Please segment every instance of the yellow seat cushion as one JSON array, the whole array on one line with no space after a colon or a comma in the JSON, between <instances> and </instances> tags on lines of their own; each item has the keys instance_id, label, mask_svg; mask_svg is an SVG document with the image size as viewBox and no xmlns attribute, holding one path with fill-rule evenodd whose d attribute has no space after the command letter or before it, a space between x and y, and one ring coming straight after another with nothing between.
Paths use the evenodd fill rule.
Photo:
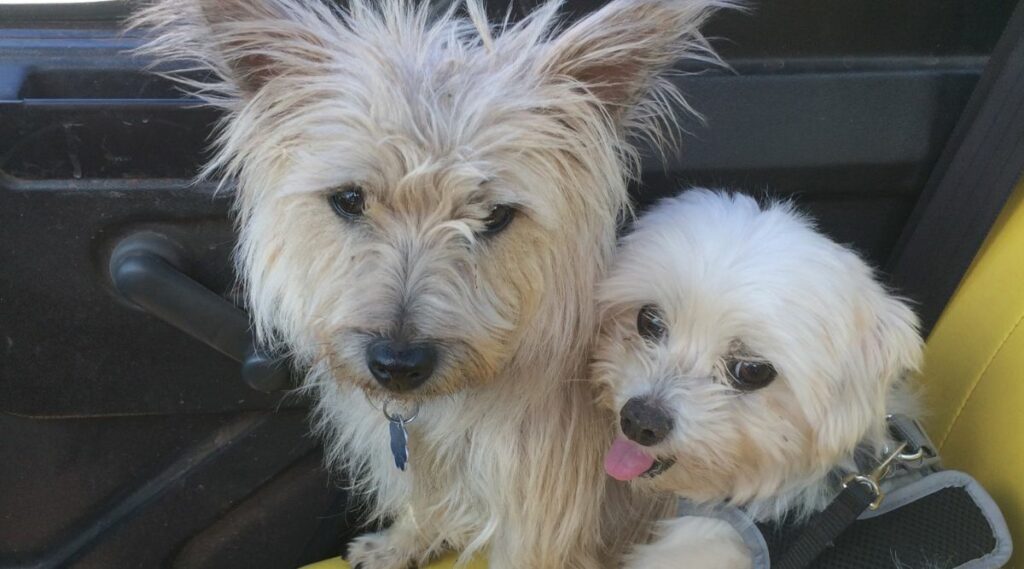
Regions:
<instances>
[{"instance_id":1,"label":"yellow seat cushion","mask_svg":"<svg viewBox=\"0 0 1024 569\"><path fill-rule=\"evenodd\" d=\"M339 558L334 558L306 566L304 569L350 569L350 565ZM450 569L454 567L457 556L451 553L421 569ZM486 569L487 565L483 560L473 560L464 569Z\"/></svg>"},{"instance_id":2,"label":"yellow seat cushion","mask_svg":"<svg viewBox=\"0 0 1024 569\"><path fill-rule=\"evenodd\" d=\"M941 454L945 467L968 472L981 482L1003 510L1015 543L1024 543L1024 433L1024 270L1024 186L1023 182L1016 189L927 342L925 364L921 379L926 396L928 414L925 423ZM1016 566L1012 559L1008 567Z\"/></svg>"}]
</instances>

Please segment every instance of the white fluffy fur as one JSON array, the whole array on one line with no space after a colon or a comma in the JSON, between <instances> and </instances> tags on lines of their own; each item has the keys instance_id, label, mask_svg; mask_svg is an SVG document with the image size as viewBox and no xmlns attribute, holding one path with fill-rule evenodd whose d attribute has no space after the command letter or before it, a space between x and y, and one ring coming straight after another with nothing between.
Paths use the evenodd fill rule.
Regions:
<instances>
[{"instance_id":1,"label":"white fluffy fur","mask_svg":"<svg viewBox=\"0 0 1024 569\"><path fill-rule=\"evenodd\" d=\"M859 256L825 237L787 202L761 206L751 197L695 189L664 202L640 219L635 231L625 238L610 276L599 289L604 320L594 368L596 379L606 387L603 400L610 409L619 409L630 398L640 396L660 402L673 415L675 426L668 439L649 449L653 456L676 459L675 465L651 480L637 480L638 486L670 492L697 502L731 501L761 520L775 519L787 512L798 517L820 510L837 491L832 473L854 471L854 451L877 457L889 442L884 418L887 413L915 413L903 378L918 366L922 349L915 316L905 303L887 292ZM779 377L764 389L740 392L727 381L724 360L736 356L772 362ZM668 521L664 541L638 548L632 559L635 567L650 567L682 553L671 545L693 542L690 518ZM646 341L637 335L637 310L651 303L661 308L669 331L660 343Z\"/></svg>"},{"instance_id":2,"label":"white fluffy fur","mask_svg":"<svg viewBox=\"0 0 1024 569\"><path fill-rule=\"evenodd\" d=\"M613 541L644 531L646 502L620 503L599 470L601 453L611 436L611 419L592 405L592 385L582 380L596 325L593 292L614 251L616 221L627 208L626 183L636 170L633 135L659 135L680 96L657 75L681 57L715 59L698 29L710 13L730 0L614 0L601 10L562 30L558 23L559 0L545 2L521 24L490 25L478 0L443 11L407 0L350 0L343 9L301 0L164 0L140 13L136 24L156 27L157 39L145 49L163 61L188 61L212 78L179 80L226 112L207 171L237 181L238 267L260 339L292 353L299 367L310 370L306 386L317 395L318 430L327 438L329 460L353 473L360 488L373 495L373 516L396 521L389 531L356 542L352 560L367 569L399 568L428 559L442 548L489 552L491 567L556 569L611 564ZM415 339L429 339L442 347L441 364L429 382L408 398L422 403L419 418L410 426L411 466L404 474L392 464L378 386L366 369L364 349L372 335L398 332ZM333 215L326 196L347 184L360 184L367 196L366 214L355 223ZM489 239L480 238L482 222L494 204L513 204L520 213L506 231ZM601 509L618 513L603 524Z\"/></svg>"},{"instance_id":3,"label":"white fluffy fur","mask_svg":"<svg viewBox=\"0 0 1024 569\"><path fill-rule=\"evenodd\" d=\"M653 541L648 544L639 546L625 556L624 567L639 569L680 569L684 568L703 569L749 569L752 565L750 554L742 538L728 522L714 518L689 516L659 522Z\"/></svg>"}]
</instances>

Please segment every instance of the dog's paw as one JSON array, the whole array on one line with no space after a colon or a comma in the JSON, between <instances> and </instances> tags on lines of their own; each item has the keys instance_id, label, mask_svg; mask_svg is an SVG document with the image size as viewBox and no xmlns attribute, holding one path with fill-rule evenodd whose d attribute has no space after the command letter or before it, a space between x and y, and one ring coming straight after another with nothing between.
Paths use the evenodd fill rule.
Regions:
<instances>
[{"instance_id":1,"label":"dog's paw","mask_svg":"<svg viewBox=\"0 0 1024 569\"><path fill-rule=\"evenodd\" d=\"M388 531L362 535L352 541L347 552L347 560L353 569L416 569L416 564L412 562L412 557L409 552L394 546L389 538Z\"/></svg>"}]
</instances>

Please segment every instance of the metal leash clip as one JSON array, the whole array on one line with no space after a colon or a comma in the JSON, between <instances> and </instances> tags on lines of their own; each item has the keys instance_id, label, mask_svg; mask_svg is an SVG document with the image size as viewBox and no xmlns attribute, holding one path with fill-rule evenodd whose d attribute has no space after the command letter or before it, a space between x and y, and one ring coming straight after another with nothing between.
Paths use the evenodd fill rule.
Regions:
<instances>
[{"instance_id":1,"label":"metal leash clip","mask_svg":"<svg viewBox=\"0 0 1024 569\"><path fill-rule=\"evenodd\" d=\"M934 445L922 427L916 420L901 414L890 414L885 417L890 434L897 443L895 450L891 451L885 449L885 458L868 474L849 473L843 480L842 485L844 489L852 482L857 482L866 486L875 497L869 506L869 510L876 510L880 506L885 494L881 487L881 481L892 472L893 468L897 466L912 470L917 470L931 467L939 460Z\"/></svg>"},{"instance_id":2,"label":"metal leash clip","mask_svg":"<svg viewBox=\"0 0 1024 569\"><path fill-rule=\"evenodd\" d=\"M875 497L867 508L873 511L879 508L885 496L885 494L881 487L881 482L889 473L895 462L904 460L904 451L909 444L904 441L897 445L896 449L888 454L879 464L879 465L866 475L853 473L848 475L843 479L842 484L844 489L852 482L860 483L866 486Z\"/></svg>"}]
</instances>

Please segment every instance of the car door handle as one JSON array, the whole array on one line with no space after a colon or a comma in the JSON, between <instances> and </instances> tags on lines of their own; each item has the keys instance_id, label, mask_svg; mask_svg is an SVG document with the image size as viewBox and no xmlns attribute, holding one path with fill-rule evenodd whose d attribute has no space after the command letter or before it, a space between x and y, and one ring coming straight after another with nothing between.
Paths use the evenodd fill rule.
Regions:
<instances>
[{"instance_id":1,"label":"car door handle","mask_svg":"<svg viewBox=\"0 0 1024 569\"><path fill-rule=\"evenodd\" d=\"M255 340L248 315L229 301L190 277L180 269L184 264L179 248L166 236L152 232L140 232L124 239L114 248L109 265L110 277L118 293L134 305L240 363L242 380L250 387L261 392L273 392L293 387L289 365L285 359L267 354L259 349Z\"/></svg>"}]
</instances>

